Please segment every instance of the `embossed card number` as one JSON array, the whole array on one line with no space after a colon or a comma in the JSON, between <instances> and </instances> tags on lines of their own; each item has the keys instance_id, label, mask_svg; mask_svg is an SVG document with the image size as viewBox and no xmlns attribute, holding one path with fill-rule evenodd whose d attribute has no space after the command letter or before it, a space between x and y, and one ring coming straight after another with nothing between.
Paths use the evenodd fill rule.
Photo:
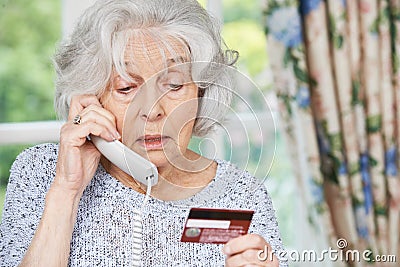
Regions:
<instances>
[{"instance_id":1,"label":"embossed card number","mask_svg":"<svg viewBox=\"0 0 400 267\"><path fill-rule=\"evenodd\" d=\"M192 208L187 219L183 233L182 232L181 242L209 243L220 244L224 244L233 238L247 234L254 211L248 210L215 209L205 208Z\"/></svg>"}]
</instances>

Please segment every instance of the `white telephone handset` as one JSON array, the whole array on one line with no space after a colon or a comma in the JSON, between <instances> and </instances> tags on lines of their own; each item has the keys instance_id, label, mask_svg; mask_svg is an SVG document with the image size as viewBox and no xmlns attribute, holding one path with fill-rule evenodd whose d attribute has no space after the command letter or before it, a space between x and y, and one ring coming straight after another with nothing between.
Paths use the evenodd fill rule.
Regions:
<instances>
[{"instance_id":1,"label":"white telephone handset","mask_svg":"<svg viewBox=\"0 0 400 267\"><path fill-rule=\"evenodd\" d=\"M157 169L155 165L149 161L145 159L117 140L109 142L97 136L90 135L90 139L96 147L105 157L122 170L126 173L132 176L136 180L145 185L148 185L149 179L151 180L151 187L158 183L158 173Z\"/></svg>"}]
</instances>

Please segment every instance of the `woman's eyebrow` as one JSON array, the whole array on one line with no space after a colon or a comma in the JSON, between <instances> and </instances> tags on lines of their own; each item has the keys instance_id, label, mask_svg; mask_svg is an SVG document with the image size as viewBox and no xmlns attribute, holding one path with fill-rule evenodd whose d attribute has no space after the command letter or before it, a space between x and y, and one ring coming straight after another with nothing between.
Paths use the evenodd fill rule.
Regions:
<instances>
[{"instance_id":1,"label":"woman's eyebrow","mask_svg":"<svg viewBox=\"0 0 400 267\"><path fill-rule=\"evenodd\" d=\"M166 62L168 66L178 63L184 63L189 61L182 56L177 56L179 57L169 58L167 59ZM128 60L127 60L125 61L124 62L125 66L129 66L132 65L132 61Z\"/></svg>"},{"instance_id":2,"label":"woman's eyebrow","mask_svg":"<svg viewBox=\"0 0 400 267\"><path fill-rule=\"evenodd\" d=\"M172 58L167 59L167 66L169 66L179 63L185 63L188 61L182 56L178 56L180 57Z\"/></svg>"},{"instance_id":3,"label":"woman's eyebrow","mask_svg":"<svg viewBox=\"0 0 400 267\"><path fill-rule=\"evenodd\" d=\"M133 80L138 81L142 81L143 79L140 75L130 72L128 72L129 75Z\"/></svg>"},{"instance_id":4,"label":"woman's eyebrow","mask_svg":"<svg viewBox=\"0 0 400 267\"><path fill-rule=\"evenodd\" d=\"M179 56L179 57L173 58L168 59L166 63L166 67L168 67L164 70L168 72L171 71L179 71L185 73L190 72L191 67L190 66L189 61L184 58L185 57Z\"/></svg>"},{"instance_id":5,"label":"woman's eyebrow","mask_svg":"<svg viewBox=\"0 0 400 267\"><path fill-rule=\"evenodd\" d=\"M128 74L130 78L133 82L143 82L143 78L139 75L129 71L128 70ZM123 81L124 82L129 82L125 80L122 76L118 74L118 75L115 76L115 78L117 82Z\"/></svg>"}]
</instances>

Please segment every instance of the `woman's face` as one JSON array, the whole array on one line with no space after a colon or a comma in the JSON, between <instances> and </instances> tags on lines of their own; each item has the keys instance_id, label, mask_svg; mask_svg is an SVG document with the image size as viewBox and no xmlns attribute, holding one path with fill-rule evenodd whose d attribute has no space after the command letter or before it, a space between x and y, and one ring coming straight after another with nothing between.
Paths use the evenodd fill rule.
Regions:
<instances>
[{"instance_id":1,"label":"woman's face","mask_svg":"<svg viewBox=\"0 0 400 267\"><path fill-rule=\"evenodd\" d=\"M189 61L184 45L180 42L172 40L169 42L174 52L170 53L171 49L162 48L159 43L151 39L144 43L136 43L131 39L126 49L124 57L128 72L133 81L127 81L115 72L110 83L110 88L101 96L100 100L104 107L113 113L116 118L117 129L122 135L122 142L135 151L152 162L158 167L161 167L178 164L191 157L187 147L191 137L198 106L197 98L198 94L198 89L191 77L191 70L188 63L182 64Z\"/></svg>"}]
</instances>

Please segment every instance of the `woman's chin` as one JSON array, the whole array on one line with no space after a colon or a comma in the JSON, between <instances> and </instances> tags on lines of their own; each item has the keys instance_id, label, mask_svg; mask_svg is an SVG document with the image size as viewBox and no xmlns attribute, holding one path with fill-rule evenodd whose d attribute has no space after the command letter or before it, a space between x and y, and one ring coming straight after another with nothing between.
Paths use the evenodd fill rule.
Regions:
<instances>
[{"instance_id":1,"label":"woman's chin","mask_svg":"<svg viewBox=\"0 0 400 267\"><path fill-rule=\"evenodd\" d=\"M174 165L174 161L176 162L178 158L182 157L181 155L180 157L180 152L176 147L170 148L172 147L165 147L162 149L145 149L142 147L137 147L133 149L140 155L151 162L158 168Z\"/></svg>"},{"instance_id":2,"label":"woman's chin","mask_svg":"<svg viewBox=\"0 0 400 267\"><path fill-rule=\"evenodd\" d=\"M146 153L144 157L151 162L158 168L163 167L167 167L165 166L170 165L170 163L167 158L164 152L164 151L157 150L157 151L152 150L144 152Z\"/></svg>"}]
</instances>

